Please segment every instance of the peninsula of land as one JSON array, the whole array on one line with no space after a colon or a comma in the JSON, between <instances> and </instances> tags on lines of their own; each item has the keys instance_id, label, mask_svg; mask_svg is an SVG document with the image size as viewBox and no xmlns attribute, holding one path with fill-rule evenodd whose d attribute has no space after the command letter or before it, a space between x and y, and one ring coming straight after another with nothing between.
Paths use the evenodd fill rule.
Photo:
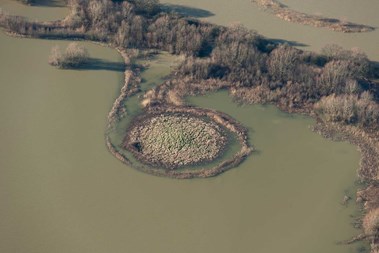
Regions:
<instances>
[{"instance_id":1,"label":"peninsula of land","mask_svg":"<svg viewBox=\"0 0 379 253\"><path fill-rule=\"evenodd\" d=\"M279 18L283 19L283 20L304 25L308 25L316 27L325 28L338 32L351 33L363 32L367 32L375 30L375 28L371 26L344 21L334 18L330 18L317 15L313 15L300 12L293 10L282 4L276 0L252 0L252 2L256 4Z\"/></svg>"}]
</instances>

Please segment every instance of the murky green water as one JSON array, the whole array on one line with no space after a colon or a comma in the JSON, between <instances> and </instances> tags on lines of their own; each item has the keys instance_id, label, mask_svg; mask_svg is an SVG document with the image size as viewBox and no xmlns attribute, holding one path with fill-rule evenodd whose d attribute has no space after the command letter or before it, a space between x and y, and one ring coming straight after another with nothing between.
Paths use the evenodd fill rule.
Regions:
<instances>
[{"instance_id":1,"label":"murky green water","mask_svg":"<svg viewBox=\"0 0 379 253\"><path fill-rule=\"evenodd\" d=\"M286 22L268 13L264 12L249 0L210 0L206 1L198 0L163 0L160 2L182 5L208 11L213 14L205 19L218 24L227 25L235 23L241 23L249 28L257 31L261 34L270 38L287 40L295 44L299 44L301 48L309 50L319 51L325 45L334 43L349 49L355 47L360 48L369 55L370 59L378 61L379 57L378 43L379 39L379 29L368 33L359 33L349 34L334 32L327 29L323 29ZM379 28L379 15L376 14L379 9L379 2L375 0L366 0L362 1L348 0L287 0L279 0L283 3L294 9L307 13L316 14L340 18L373 26ZM197 12L203 16L208 16L203 12ZM190 13L196 13L195 10Z\"/></svg>"},{"instance_id":2,"label":"murky green water","mask_svg":"<svg viewBox=\"0 0 379 253\"><path fill-rule=\"evenodd\" d=\"M194 104L224 111L242 122L249 130L251 141L258 150L239 167L214 178L194 180L175 180L150 176L123 165L108 153L104 141L107 114L117 94L123 79L122 72L105 69L79 71L54 69L46 63L50 49L55 43L65 47L67 42L9 38L0 32L0 139L2 143L0 151L0 252L8 253L127 252L147 253L186 252L212 253L249 252L270 253L274 252L293 253L355 253L360 245L344 246L335 245L336 241L349 238L358 232L350 224L356 210L352 202L347 208L339 204L345 194L353 195L352 183L356 178L359 155L353 146L343 143L330 142L311 132L308 128L314 121L301 116L285 114L270 106L237 106L223 93L190 99ZM88 43L84 43L92 56L113 63L118 63L122 60L115 51ZM153 63L144 77L157 83L168 70L168 64ZM43 8L38 10L38 16L51 15ZM164 56L163 62L169 62Z\"/></svg>"}]
</instances>

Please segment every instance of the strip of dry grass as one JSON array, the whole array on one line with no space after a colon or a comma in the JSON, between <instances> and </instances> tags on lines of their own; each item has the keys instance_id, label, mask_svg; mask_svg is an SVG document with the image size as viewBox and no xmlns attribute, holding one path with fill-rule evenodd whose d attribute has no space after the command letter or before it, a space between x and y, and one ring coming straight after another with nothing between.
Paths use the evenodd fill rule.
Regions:
<instances>
[{"instance_id":1,"label":"strip of dry grass","mask_svg":"<svg viewBox=\"0 0 379 253\"><path fill-rule=\"evenodd\" d=\"M358 32L367 32L375 30L375 28L370 26L348 22L333 18L329 18L315 15L307 14L303 13L290 9L278 1L274 0L253 0L251 1L268 10L278 17L286 21L297 23L305 25L310 25L316 27L320 27L327 28L334 31L341 32L349 33Z\"/></svg>"}]
</instances>

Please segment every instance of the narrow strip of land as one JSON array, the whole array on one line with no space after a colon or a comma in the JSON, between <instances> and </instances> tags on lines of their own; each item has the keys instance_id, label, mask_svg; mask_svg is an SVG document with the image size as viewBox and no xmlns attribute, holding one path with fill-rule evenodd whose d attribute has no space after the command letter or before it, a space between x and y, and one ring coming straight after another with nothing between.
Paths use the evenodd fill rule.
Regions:
<instances>
[{"instance_id":1,"label":"narrow strip of land","mask_svg":"<svg viewBox=\"0 0 379 253\"><path fill-rule=\"evenodd\" d=\"M278 17L286 21L306 25L317 27L326 28L337 32L352 33L363 32L367 32L375 30L375 28L367 25L359 24L350 22L346 22L335 18L331 18L315 15L308 14L300 12L293 10L282 4L278 1L274 0L252 0L252 2L263 8Z\"/></svg>"}]
</instances>

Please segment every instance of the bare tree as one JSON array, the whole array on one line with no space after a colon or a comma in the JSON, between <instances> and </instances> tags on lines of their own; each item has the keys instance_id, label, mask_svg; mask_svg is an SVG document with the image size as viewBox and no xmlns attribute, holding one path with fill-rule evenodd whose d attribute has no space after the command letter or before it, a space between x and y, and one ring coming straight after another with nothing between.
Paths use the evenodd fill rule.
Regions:
<instances>
[{"instance_id":1,"label":"bare tree","mask_svg":"<svg viewBox=\"0 0 379 253\"><path fill-rule=\"evenodd\" d=\"M342 60L332 60L324 66L319 81L321 92L324 96L335 92L338 93L345 91L345 84L347 80L352 78L352 74L349 67L349 62Z\"/></svg>"},{"instance_id":2,"label":"bare tree","mask_svg":"<svg viewBox=\"0 0 379 253\"><path fill-rule=\"evenodd\" d=\"M128 23L124 19L119 27L117 32L115 36L115 43L119 46L123 47L127 47L129 42L129 35L130 27Z\"/></svg>"},{"instance_id":3,"label":"bare tree","mask_svg":"<svg viewBox=\"0 0 379 253\"><path fill-rule=\"evenodd\" d=\"M51 49L51 51L48 62L50 65L59 67L61 65L62 59L62 54L59 46L57 45Z\"/></svg>"},{"instance_id":4,"label":"bare tree","mask_svg":"<svg viewBox=\"0 0 379 253\"><path fill-rule=\"evenodd\" d=\"M348 124L357 124L358 126L371 128L376 129L378 128L379 118L379 106L376 102L372 100L372 96L369 92L365 91L360 96L356 95L343 95L337 96L334 94L324 97L315 105L315 109L325 117L325 119L329 121L340 122Z\"/></svg>"},{"instance_id":5,"label":"bare tree","mask_svg":"<svg viewBox=\"0 0 379 253\"><path fill-rule=\"evenodd\" d=\"M284 81L291 80L295 74L296 68L299 62L299 51L296 49L285 44L279 46L271 52L268 62L268 68L269 72L274 79Z\"/></svg>"},{"instance_id":6,"label":"bare tree","mask_svg":"<svg viewBox=\"0 0 379 253\"><path fill-rule=\"evenodd\" d=\"M63 65L67 67L77 67L87 62L88 62L89 55L87 49L75 42L73 42L68 45L65 51L63 59Z\"/></svg>"},{"instance_id":7,"label":"bare tree","mask_svg":"<svg viewBox=\"0 0 379 253\"><path fill-rule=\"evenodd\" d=\"M349 66L349 71L351 72L351 76L357 77L359 78L368 74L371 66L366 54L361 50L357 48L353 48L349 50L345 50L340 46L333 44L327 45L321 51L324 56L326 56L329 61L333 61L342 60L347 62Z\"/></svg>"},{"instance_id":8,"label":"bare tree","mask_svg":"<svg viewBox=\"0 0 379 253\"><path fill-rule=\"evenodd\" d=\"M87 63L89 59L89 55L87 50L82 46L75 42L71 42L67 47L62 56L62 54L59 47L58 46L54 46L51 51L51 53L49 57L49 64L56 66L60 68L74 68L79 67L84 64Z\"/></svg>"}]
</instances>

